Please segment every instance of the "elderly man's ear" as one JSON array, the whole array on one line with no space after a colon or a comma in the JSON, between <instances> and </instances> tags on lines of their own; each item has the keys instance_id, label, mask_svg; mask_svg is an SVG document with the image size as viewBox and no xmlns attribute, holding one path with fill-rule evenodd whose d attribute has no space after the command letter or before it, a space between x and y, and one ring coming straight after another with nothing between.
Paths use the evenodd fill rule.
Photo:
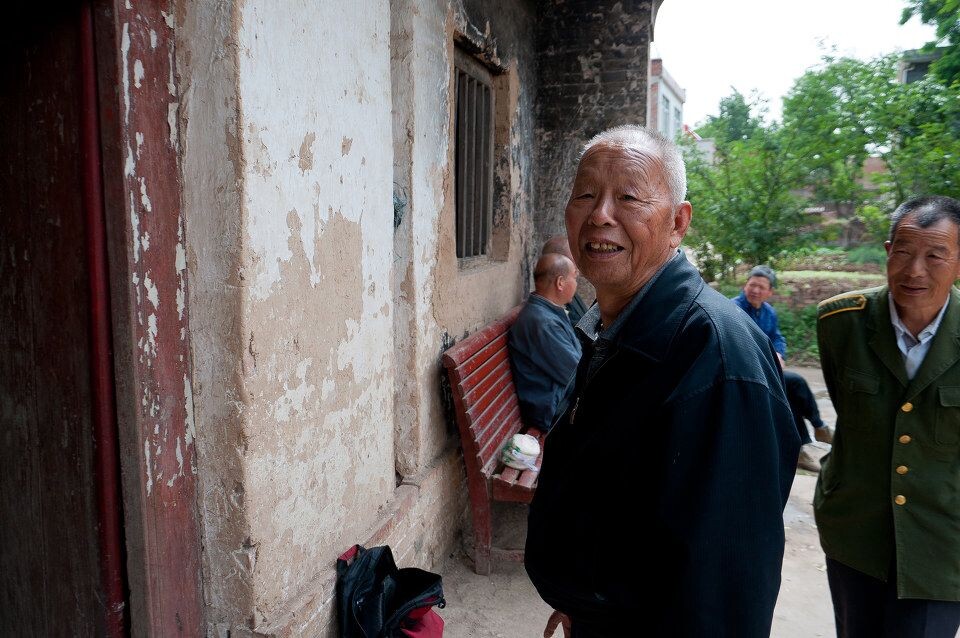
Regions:
<instances>
[{"instance_id":1,"label":"elderly man's ear","mask_svg":"<svg viewBox=\"0 0 960 638\"><path fill-rule=\"evenodd\" d=\"M689 201L684 201L675 210L673 219L674 225L671 237L671 245L674 249L679 246L689 227L692 217L692 207Z\"/></svg>"}]
</instances>

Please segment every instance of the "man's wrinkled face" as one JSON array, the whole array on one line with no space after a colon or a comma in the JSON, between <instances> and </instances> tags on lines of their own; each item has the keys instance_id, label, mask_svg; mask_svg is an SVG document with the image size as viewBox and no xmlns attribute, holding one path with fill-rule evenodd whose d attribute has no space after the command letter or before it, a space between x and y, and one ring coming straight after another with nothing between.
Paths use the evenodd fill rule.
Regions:
<instances>
[{"instance_id":1,"label":"man's wrinkled face","mask_svg":"<svg viewBox=\"0 0 960 638\"><path fill-rule=\"evenodd\" d=\"M689 203L677 205L672 203L669 187L659 158L652 154L601 144L590 149L580 162L565 216L568 236L574 259L585 277L596 287L598 294L633 295L654 274L680 244L690 219Z\"/></svg>"},{"instance_id":2,"label":"man's wrinkled face","mask_svg":"<svg viewBox=\"0 0 960 638\"><path fill-rule=\"evenodd\" d=\"M748 302L755 308L760 308L764 302L772 296L773 290L769 280L765 277L759 276L754 276L749 278L743 290Z\"/></svg>"},{"instance_id":3,"label":"man's wrinkled face","mask_svg":"<svg viewBox=\"0 0 960 638\"><path fill-rule=\"evenodd\" d=\"M888 284L895 303L901 312L938 312L948 298L952 284L960 275L960 248L958 244L958 226L948 219L943 219L924 228L917 223L914 217L908 217L901 221L892 242L886 242Z\"/></svg>"}]
</instances>

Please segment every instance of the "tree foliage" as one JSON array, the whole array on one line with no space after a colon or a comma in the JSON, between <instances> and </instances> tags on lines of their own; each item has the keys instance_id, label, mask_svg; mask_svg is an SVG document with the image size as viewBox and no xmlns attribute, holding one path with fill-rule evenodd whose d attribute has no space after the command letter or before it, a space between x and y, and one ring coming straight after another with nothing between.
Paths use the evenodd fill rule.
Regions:
<instances>
[{"instance_id":1,"label":"tree foliage","mask_svg":"<svg viewBox=\"0 0 960 638\"><path fill-rule=\"evenodd\" d=\"M749 103L739 92L735 92L722 101L720 115L710 118L700 131L713 136L715 150L710 162L689 143L687 165L689 198L694 204L694 213L689 242L700 258L702 270L709 276L718 276L728 272L737 262L764 263L794 244L803 221L802 203L791 191L798 179L796 162L787 158L782 131L777 126L765 126L761 118L762 102Z\"/></svg>"},{"instance_id":2,"label":"tree foliage","mask_svg":"<svg viewBox=\"0 0 960 638\"><path fill-rule=\"evenodd\" d=\"M898 55L888 55L866 61L829 57L797 79L784 101L782 122L769 124L764 119L763 102L735 91L720 102L718 115L709 117L697 133L714 141L716 149L712 160L697 153L693 142L688 142L688 183L694 215L689 242L697 252L706 275L722 275L739 262L756 263L771 261L812 237L802 232L808 219L802 212L804 206L825 205L849 219L857 219L875 241L885 238L888 215L897 204L914 195L938 194L960 198L960 81L949 86L933 75L907 85L897 82ZM865 162L869 159L882 170L865 175Z\"/></svg>"},{"instance_id":3,"label":"tree foliage","mask_svg":"<svg viewBox=\"0 0 960 638\"><path fill-rule=\"evenodd\" d=\"M936 30L937 40L926 44L926 50L942 45L945 49L943 56L931 65L931 70L947 85L960 81L960 0L908 0L901 18L901 25L905 23L916 14L923 23L933 25Z\"/></svg>"},{"instance_id":4,"label":"tree foliage","mask_svg":"<svg viewBox=\"0 0 960 638\"><path fill-rule=\"evenodd\" d=\"M825 57L821 65L808 71L796 81L784 100L783 128L791 142L791 150L803 165L803 185L812 192L814 199L834 204L840 212L859 217L870 226L871 207L887 209L910 196L928 194L960 196L960 83L949 88L932 75L908 85L897 82L897 55L890 55L866 61L844 58ZM886 170L866 179L864 175L864 161L871 155L883 161Z\"/></svg>"}]
</instances>

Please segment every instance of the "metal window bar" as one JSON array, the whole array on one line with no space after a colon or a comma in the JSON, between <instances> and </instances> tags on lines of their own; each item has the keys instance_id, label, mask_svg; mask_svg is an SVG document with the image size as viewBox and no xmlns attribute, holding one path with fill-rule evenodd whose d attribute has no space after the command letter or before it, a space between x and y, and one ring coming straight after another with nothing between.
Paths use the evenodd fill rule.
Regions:
<instances>
[{"instance_id":1,"label":"metal window bar","mask_svg":"<svg viewBox=\"0 0 960 638\"><path fill-rule=\"evenodd\" d=\"M487 82L459 66L456 70L455 153L456 251L458 258L469 258L487 254L489 245L492 210L493 162L493 93Z\"/></svg>"}]
</instances>

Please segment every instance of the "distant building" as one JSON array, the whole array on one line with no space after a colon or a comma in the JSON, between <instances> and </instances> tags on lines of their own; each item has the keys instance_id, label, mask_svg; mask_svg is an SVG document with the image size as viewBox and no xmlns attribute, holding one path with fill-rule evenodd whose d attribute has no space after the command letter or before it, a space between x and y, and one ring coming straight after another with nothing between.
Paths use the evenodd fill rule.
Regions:
<instances>
[{"instance_id":1,"label":"distant building","mask_svg":"<svg viewBox=\"0 0 960 638\"><path fill-rule=\"evenodd\" d=\"M929 51L919 50L909 50L904 52L900 60L898 67L898 81L903 84L908 84L919 80L926 76L929 71L929 66L943 55L944 48L940 47Z\"/></svg>"},{"instance_id":2,"label":"distant building","mask_svg":"<svg viewBox=\"0 0 960 638\"><path fill-rule=\"evenodd\" d=\"M647 120L647 127L656 129L669 138L673 139L682 132L683 122L683 106L685 102L686 92L665 69L661 58L657 57L652 59L650 63Z\"/></svg>"}]
</instances>

